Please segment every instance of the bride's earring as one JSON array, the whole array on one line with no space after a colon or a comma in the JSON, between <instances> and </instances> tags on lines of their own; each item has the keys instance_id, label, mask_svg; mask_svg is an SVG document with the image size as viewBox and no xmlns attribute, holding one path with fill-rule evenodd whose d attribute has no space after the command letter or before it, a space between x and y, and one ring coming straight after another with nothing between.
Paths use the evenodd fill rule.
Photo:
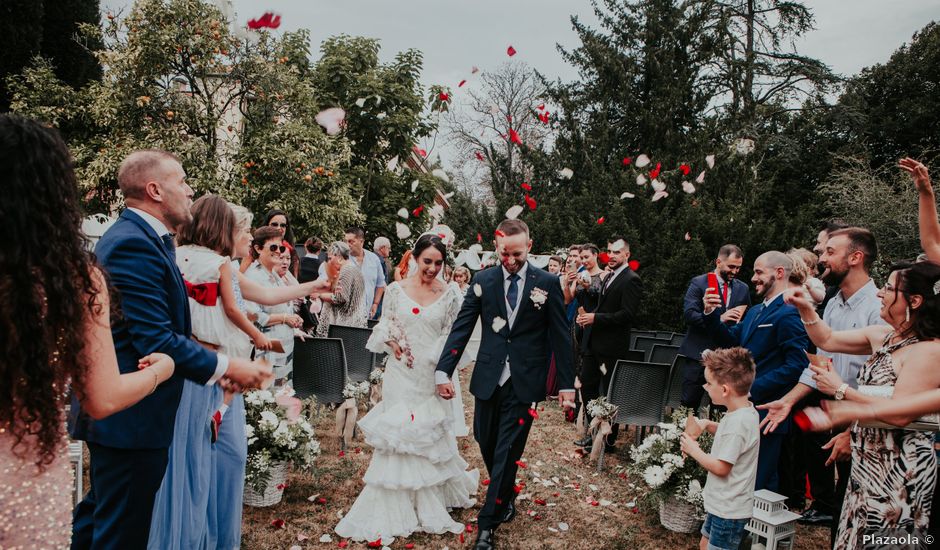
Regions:
<instances>
[{"instance_id":1,"label":"bride's earring","mask_svg":"<svg viewBox=\"0 0 940 550\"><path fill-rule=\"evenodd\" d=\"M906 313L905 322L908 323L910 322L910 307L908 306L906 306Z\"/></svg>"}]
</instances>

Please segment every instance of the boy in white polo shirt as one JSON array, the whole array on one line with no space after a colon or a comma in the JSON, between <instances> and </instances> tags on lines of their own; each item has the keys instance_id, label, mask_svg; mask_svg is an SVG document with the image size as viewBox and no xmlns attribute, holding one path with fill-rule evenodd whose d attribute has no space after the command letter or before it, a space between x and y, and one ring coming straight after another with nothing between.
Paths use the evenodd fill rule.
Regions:
<instances>
[{"instance_id":1,"label":"boy in white polo shirt","mask_svg":"<svg viewBox=\"0 0 940 550\"><path fill-rule=\"evenodd\" d=\"M759 416L749 399L749 391L755 375L755 364L749 352L741 347L703 352L702 359L705 370L705 389L714 404L727 407L727 412L718 423L708 420L700 420L690 417L688 423L692 424L680 438L682 452L698 461L709 473L703 492L704 506L707 515L702 529L701 550L737 550L744 533L744 529L752 514L754 488L756 480L759 443ZM715 434L711 452L706 454L695 439L703 429Z\"/></svg>"}]
</instances>

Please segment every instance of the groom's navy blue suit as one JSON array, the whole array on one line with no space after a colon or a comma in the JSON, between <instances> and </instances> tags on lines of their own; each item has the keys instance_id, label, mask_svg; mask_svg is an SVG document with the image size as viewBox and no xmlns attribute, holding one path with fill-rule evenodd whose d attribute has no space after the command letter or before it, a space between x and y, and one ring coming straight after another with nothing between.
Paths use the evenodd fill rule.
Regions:
<instances>
[{"instance_id":1,"label":"groom's navy blue suit","mask_svg":"<svg viewBox=\"0 0 940 550\"><path fill-rule=\"evenodd\" d=\"M164 352L175 360L176 374L135 405L101 420L93 420L79 409L77 400L73 400L70 431L73 438L87 441L91 454L91 490L74 512L72 549L117 549L146 548L155 496L164 476L177 411L185 377L204 384L217 372L218 357L191 339L190 313L186 289L174 256L175 252L141 216L127 209L96 245L96 255L120 294L123 318L112 320L112 332L120 373L135 372L140 358L154 352Z\"/></svg>"},{"instance_id":2,"label":"groom's navy blue suit","mask_svg":"<svg viewBox=\"0 0 940 550\"><path fill-rule=\"evenodd\" d=\"M490 480L485 503L479 514L477 526L481 529L493 529L498 525L506 506L515 497L514 482L518 466L533 419L527 411L533 404L545 399L546 382L552 352L555 358L558 382L560 389L574 389L574 380L570 332L566 317L562 290L557 276L527 264L524 279L516 282L519 297L515 318L511 326L504 268L498 266L479 272L468 290L462 307L454 323L436 368L451 378L479 317L482 324L482 338L469 389L475 397L474 434L489 472ZM508 321L498 331L494 331L493 322L497 317ZM503 384L499 383L508 360L510 376ZM482 292L479 298L474 289L477 284ZM539 303L542 294L546 297L543 303Z\"/></svg>"}]
</instances>

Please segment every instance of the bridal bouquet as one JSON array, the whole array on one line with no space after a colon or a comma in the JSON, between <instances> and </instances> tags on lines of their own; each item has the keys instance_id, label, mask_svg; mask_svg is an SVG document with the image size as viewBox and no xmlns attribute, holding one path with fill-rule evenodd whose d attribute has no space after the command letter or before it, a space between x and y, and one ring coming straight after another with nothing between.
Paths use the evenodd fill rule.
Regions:
<instances>
[{"instance_id":1,"label":"bridal bouquet","mask_svg":"<svg viewBox=\"0 0 940 550\"><path fill-rule=\"evenodd\" d=\"M642 480L648 489L647 493L650 498L659 503L675 498L690 504L700 511L703 505L702 491L708 472L693 459L682 455L679 439L685 428L692 410L680 408L674 412L670 422L659 423L660 432L647 436L640 445L631 449L631 463L625 468L629 473ZM702 432L697 441L706 451L710 449L713 437L709 432Z\"/></svg>"},{"instance_id":2,"label":"bridal bouquet","mask_svg":"<svg viewBox=\"0 0 940 550\"><path fill-rule=\"evenodd\" d=\"M245 393L244 398L246 418L246 434L248 445L248 451L246 471L246 482L260 491L269 483L271 467L281 464L291 464L296 468L306 469L313 465L314 459L320 452L320 446L315 436L313 428L307 420L300 415L304 403L295 397L293 389L289 387L283 387L275 393L269 390L258 390Z\"/></svg>"}]
</instances>

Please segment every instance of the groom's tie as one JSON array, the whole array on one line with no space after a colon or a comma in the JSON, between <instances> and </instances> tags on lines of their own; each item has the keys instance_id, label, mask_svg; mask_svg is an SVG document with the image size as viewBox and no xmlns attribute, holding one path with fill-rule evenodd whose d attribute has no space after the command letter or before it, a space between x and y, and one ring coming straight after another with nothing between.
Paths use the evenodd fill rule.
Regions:
<instances>
[{"instance_id":1,"label":"groom's tie","mask_svg":"<svg viewBox=\"0 0 940 550\"><path fill-rule=\"evenodd\" d=\"M162 235L163 243L171 258L175 264L176 258L176 248L173 235L169 233Z\"/></svg>"},{"instance_id":2,"label":"groom's tie","mask_svg":"<svg viewBox=\"0 0 940 550\"><path fill-rule=\"evenodd\" d=\"M516 306L518 295L518 285L519 275L515 273L509 276L509 281L510 281L506 296L508 303L509 312L513 311Z\"/></svg>"}]
</instances>

